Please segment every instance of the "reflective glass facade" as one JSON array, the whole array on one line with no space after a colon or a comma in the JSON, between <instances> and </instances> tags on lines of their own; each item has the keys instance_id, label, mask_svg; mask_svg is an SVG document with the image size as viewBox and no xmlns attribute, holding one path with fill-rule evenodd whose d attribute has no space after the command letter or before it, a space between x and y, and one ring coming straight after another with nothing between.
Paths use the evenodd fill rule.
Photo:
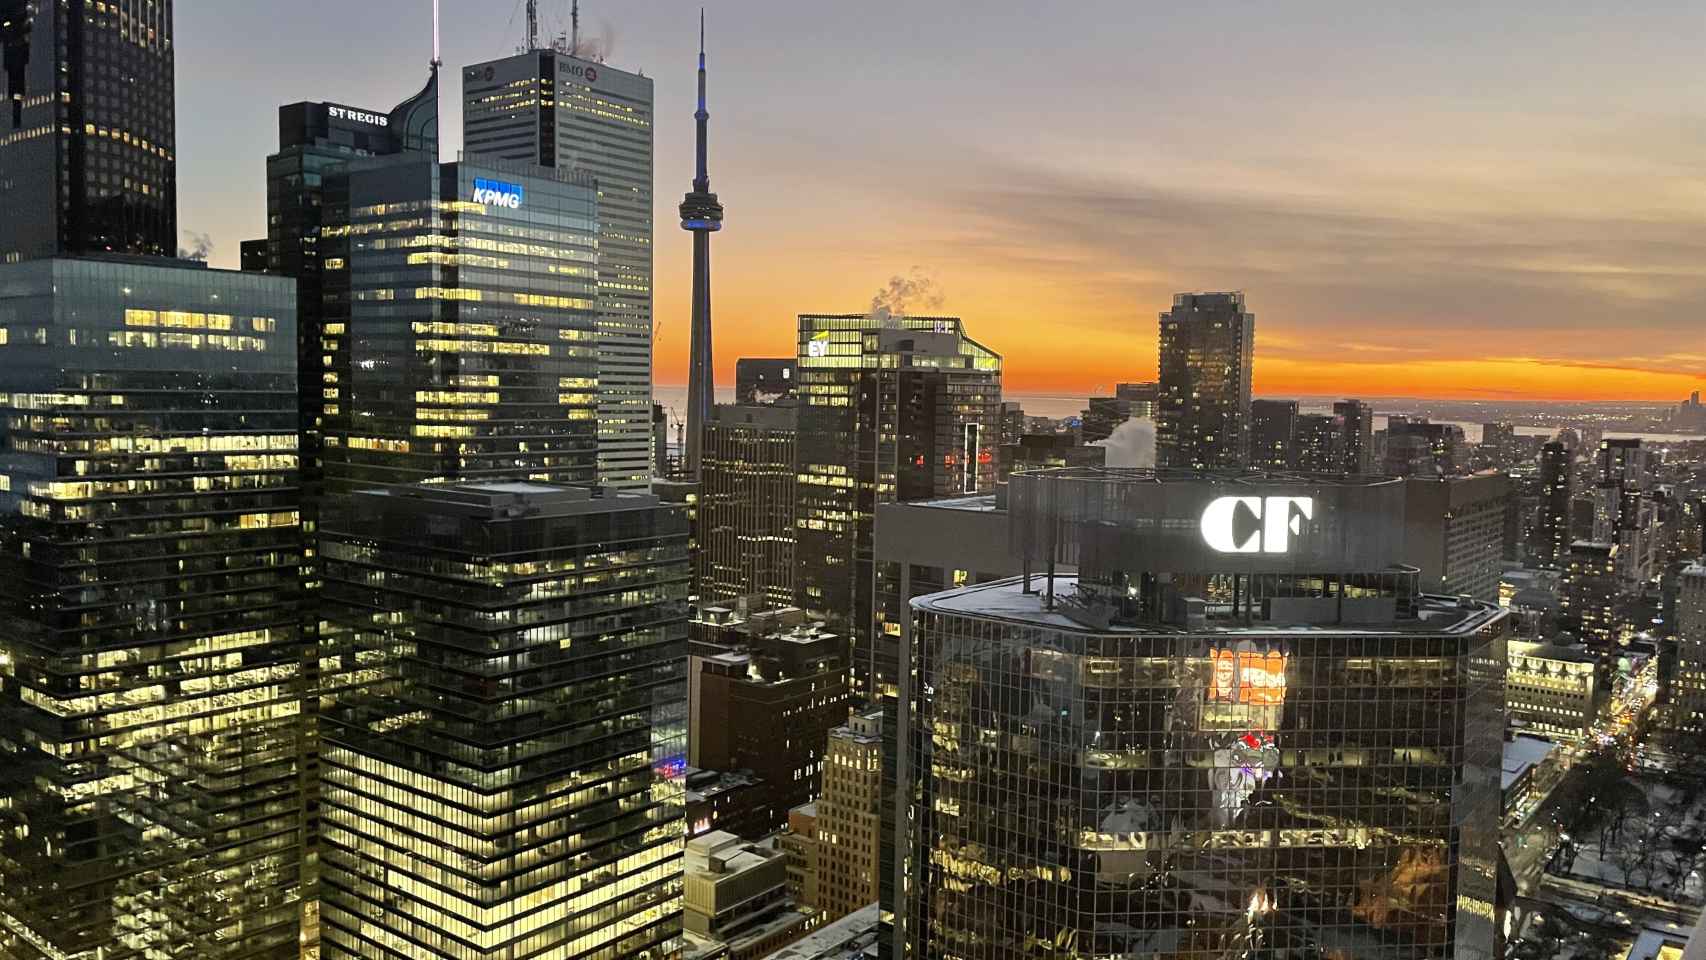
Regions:
<instances>
[{"instance_id":1,"label":"reflective glass facade","mask_svg":"<svg viewBox=\"0 0 1706 960\"><path fill-rule=\"evenodd\" d=\"M297 597L301 536L298 516L294 285L285 279L202 269L169 261L41 260L0 269L0 424L0 874L0 954L22 960L142 956L275 958L296 957L299 901L298 721L302 654Z\"/></svg>"},{"instance_id":2,"label":"reflective glass facade","mask_svg":"<svg viewBox=\"0 0 1706 960\"><path fill-rule=\"evenodd\" d=\"M0 0L0 264L53 255L110 252L172 256L177 250L173 25L171 0Z\"/></svg>"},{"instance_id":3,"label":"reflective glass facade","mask_svg":"<svg viewBox=\"0 0 1706 960\"><path fill-rule=\"evenodd\" d=\"M909 766L914 785L911 876L903 906L911 956L973 958L1148 956L1207 960L1229 956L1324 957L1345 960L1492 956L1504 624L1489 608L1387 630L1099 631L1076 627L1014 581L918 600L919 688L911 710L922 753Z\"/></svg>"},{"instance_id":4,"label":"reflective glass facade","mask_svg":"<svg viewBox=\"0 0 1706 960\"><path fill-rule=\"evenodd\" d=\"M596 476L598 383L596 333L597 274L596 201L585 177L500 161L450 164L404 157L358 161L327 175L322 250L324 318L320 351L303 375L321 380L324 483L328 494L378 484L448 480L527 479L558 483L591 482Z\"/></svg>"},{"instance_id":5,"label":"reflective glass facade","mask_svg":"<svg viewBox=\"0 0 1706 960\"><path fill-rule=\"evenodd\" d=\"M498 157L595 177L598 201L599 466L600 483L644 491L652 474L651 413L654 139L652 78L551 50L537 50L463 69L464 146L471 156Z\"/></svg>"},{"instance_id":6,"label":"reflective glass facade","mask_svg":"<svg viewBox=\"0 0 1706 960\"><path fill-rule=\"evenodd\" d=\"M798 605L846 620L853 644L852 675L857 696L894 696L899 623L878 624L875 605L874 516L876 504L990 492L994 488L1001 413L1001 357L967 336L959 318L846 315L800 315L796 393L799 410L796 592Z\"/></svg>"},{"instance_id":7,"label":"reflective glass facade","mask_svg":"<svg viewBox=\"0 0 1706 960\"><path fill-rule=\"evenodd\" d=\"M324 638L332 642L325 673L352 681L326 694L322 707L322 957L373 960L516 958L662 958L680 947L686 706L687 552L685 515L649 496L598 496L584 489L507 483L400 488L333 501L322 527Z\"/></svg>"}]
</instances>

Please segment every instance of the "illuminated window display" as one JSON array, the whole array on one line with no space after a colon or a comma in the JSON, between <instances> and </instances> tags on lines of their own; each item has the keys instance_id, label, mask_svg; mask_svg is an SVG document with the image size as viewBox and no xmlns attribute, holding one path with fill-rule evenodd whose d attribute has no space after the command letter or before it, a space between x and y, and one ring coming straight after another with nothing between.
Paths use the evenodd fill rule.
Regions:
<instances>
[{"instance_id":1,"label":"illuminated window display","mask_svg":"<svg viewBox=\"0 0 1706 960\"><path fill-rule=\"evenodd\" d=\"M912 737L903 738L899 788L912 808L897 833L908 882L895 908L897 956L976 958L1153 956L1197 960L1245 955L1378 960L1492 956L1505 622L1497 607L1418 593L1416 571L1395 565L1403 516L1401 483L1375 480L1304 483L1181 473L1082 469L1015 474L1010 506L1014 543L1030 569L1073 562L1077 577L1031 575L915 599L910 648L915 669L903 695ZM1221 552L1263 532L1260 514L1229 539L1203 526L1227 496L1312 504L1284 515L1287 552Z\"/></svg>"},{"instance_id":2,"label":"illuminated window display","mask_svg":"<svg viewBox=\"0 0 1706 960\"><path fill-rule=\"evenodd\" d=\"M660 960L680 948L686 711L687 532L685 515L651 497L507 481L476 485L430 484L357 494L329 503L323 529L322 712L321 955L329 960L477 960L519 957Z\"/></svg>"},{"instance_id":3,"label":"illuminated window display","mask_svg":"<svg viewBox=\"0 0 1706 960\"><path fill-rule=\"evenodd\" d=\"M207 269L188 262L63 259L0 266L0 379L10 391L0 396L0 719L0 953L23 960L165 955L202 958L293 956L297 949L300 889L298 753L301 663L306 649L298 628L299 516L295 355L295 284L287 279Z\"/></svg>"}]
</instances>

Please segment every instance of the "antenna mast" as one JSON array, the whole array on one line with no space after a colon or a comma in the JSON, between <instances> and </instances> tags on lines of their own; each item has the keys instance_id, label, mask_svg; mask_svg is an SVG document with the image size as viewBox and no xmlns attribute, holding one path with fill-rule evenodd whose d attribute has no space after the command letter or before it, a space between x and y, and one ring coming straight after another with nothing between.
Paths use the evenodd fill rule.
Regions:
<instances>
[{"instance_id":1,"label":"antenna mast","mask_svg":"<svg viewBox=\"0 0 1706 960\"><path fill-rule=\"evenodd\" d=\"M442 64L440 38L440 5L439 0L433 0L433 55L431 63L432 67L436 68Z\"/></svg>"},{"instance_id":2,"label":"antenna mast","mask_svg":"<svg viewBox=\"0 0 1706 960\"><path fill-rule=\"evenodd\" d=\"M538 40L538 13L537 0L527 0L526 5L527 26L526 41L526 50L530 52L539 49Z\"/></svg>"},{"instance_id":3,"label":"antenna mast","mask_svg":"<svg viewBox=\"0 0 1706 960\"><path fill-rule=\"evenodd\" d=\"M578 0L572 0L571 7L571 39L569 51L571 56L580 56L579 39L579 11Z\"/></svg>"}]
</instances>

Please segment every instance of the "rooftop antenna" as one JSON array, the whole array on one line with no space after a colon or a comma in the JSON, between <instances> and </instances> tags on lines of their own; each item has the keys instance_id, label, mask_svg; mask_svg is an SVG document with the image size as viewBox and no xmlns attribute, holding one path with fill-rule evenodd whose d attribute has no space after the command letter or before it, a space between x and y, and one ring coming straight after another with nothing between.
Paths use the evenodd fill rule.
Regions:
<instances>
[{"instance_id":1,"label":"rooftop antenna","mask_svg":"<svg viewBox=\"0 0 1706 960\"><path fill-rule=\"evenodd\" d=\"M569 51L571 56L580 56L579 37L580 33L578 0L571 0L571 37Z\"/></svg>"},{"instance_id":2,"label":"rooftop antenna","mask_svg":"<svg viewBox=\"0 0 1706 960\"><path fill-rule=\"evenodd\" d=\"M527 0L526 5L527 26L526 41L526 50L530 52L539 49L538 42L538 13L537 0Z\"/></svg>"},{"instance_id":3,"label":"rooftop antenna","mask_svg":"<svg viewBox=\"0 0 1706 960\"><path fill-rule=\"evenodd\" d=\"M442 65L440 38L440 5L439 0L433 0L433 54L431 62L431 66L435 69Z\"/></svg>"}]
</instances>

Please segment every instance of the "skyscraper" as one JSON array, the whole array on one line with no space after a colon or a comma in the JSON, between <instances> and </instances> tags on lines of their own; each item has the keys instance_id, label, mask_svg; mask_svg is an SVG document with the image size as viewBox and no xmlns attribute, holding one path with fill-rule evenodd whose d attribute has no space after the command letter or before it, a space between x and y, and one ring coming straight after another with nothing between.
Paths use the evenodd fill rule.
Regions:
<instances>
[{"instance_id":1,"label":"skyscraper","mask_svg":"<svg viewBox=\"0 0 1706 960\"><path fill-rule=\"evenodd\" d=\"M1670 684L1670 702L1666 708L1667 724L1670 728L1694 735L1706 732L1706 558L1685 567L1680 575L1680 585L1677 609L1677 658Z\"/></svg>"},{"instance_id":2,"label":"skyscraper","mask_svg":"<svg viewBox=\"0 0 1706 960\"><path fill-rule=\"evenodd\" d=\"M1134 957L1339 956L1370 960L1493 956L1506 615L1491 605L1420 594L1416 570L1400 565L1403 485L1384 479L1307 482L1165 472L1067 470L1015 475L1010 492L1013 539L1031 571L1077 561L1077 577L1024 576L915 599L914 669L904 674L899 855L895 937L911 957L970 956L991 960L1038 956L1039 944L1071 944L1080 955Z\"/></svg>"},{"instance_id":3,"label":"skyscraper","mask_svg":"<svg viewBox=\"0 0 1706 960\"><path fill-rule=\"evenodd\" d=\"M698 106L696 112L696 171L692 186L680 206L681 226L693 235L693 267L686 450L688 478L700 479L704 426L715 402L715 381L710 276L710 234L721 229L724 209L710 189L707 152L708 114L706 103L706 69L704 45L704 12L702 8L698 70Z\"/></svg>"},{"instance_id":4,"label":"skyscraper","mask_svg":"<svg viewBox=\"0 0 1706 960\"><path fill-rule=\"evenodd\" d=\"M885 317L852 314L799 316L799 412L796 594L800 605L845 621L853 640L852 669L856 696L892 695L897 670L894 637L874 634L874 512L877 504L991 492L994 486L1001 411L1001 357L967 336L958 317Z\"/></svg>"},{"instance_id":5,"label":"skyscraper","mask_svg":"<svg viewBox=\"0 0 1706 960\"><path fill-rule=\"evenodd\" d=\"M1339 474L1358 474L1354 460L1343 444L1343 425L1339 416L1322 414L1300 414L1295 418L1294 441L1291 463L1294 469L1308 473Z\"/></svg>"},{"instance_id":6,"label":"skyscraper","mask_svg":"<svg viewBox=\"0 0 1706 960\"><path fill-rule=\"evenodd\" d=\"M698 544L695 568L697 594L701 607L750 599L761 605L788 605L794 602L796 532L794 518L797 483L797 443L796 412L792 402L781 405L717 405L704 429L704 456L698 495Z\"/></svg>"},{"instance_id":7,"label":"skyscraper","mask_svg":"<svg viewBox=\"0 0 1706 960\"><path fill-rule=\"evenodd\" d=\"M1226 468L1246 466L1250 451L1254 315L1246 312L1243 293L1185 293L1176 295L1171 310L1160 315L1159 361L1160 379L1156 446L1157 464L1164 467L1197 468Z\"/></svg>"},{"instance_id":8,"label":"skyscraper","mask_svg":"<svg viewBox=\"0 0 1706 960\"><path fill-rule=\"evenodd\" d=\"M0 0L0 264L53 255L107 252L173 256L177 248L173 0L54 0Z\"/></svg>"},{"instance_id":9,"label":"skyscraper","mask_svg":"<svg viewBox=\"0 0 1706 960\"><path fill-rule=\"evenodd\" d=\"M440 164L427 155L354 160L326 176L322 246L323 332L313 369L321 381L324 483L329 494L389 483L523 479L555 483L592 483L597 473L596 201L586 175L494 160Z\"/></svg>"},{"instance_id":10,"label":"skyscraper","mask_svg":"<svg viewBox=\"0 0 1706 960\"><path fill-rule=\"evenodd\" d=\"M1355 398L1333 403L1334 417L1341 425L1341 472L1358 475L1366 475L1373 472L1375 460L1372 429L1373 411L1369 405Z\"/></svg>"},{"instance_id":11,"label":"skyscraper","mask_svg":"<svg viewBox=\"0 0 1706 960\"><path fill-rule=\"evenodd\" d=\"M298 717L302 698L297 569L302 553L298 511L294 285L287 279L213 270L163 257L155 262L49 259L0 267L0 384L0 578L0 770L0 956L23 959L153 956L254 959L296 957L299 923Z\"/></svg>"},{"instance_id":12,"label":"skyscraper","mask_svg":"<svg viewBox=\"0 0 1706 960\"><path fill-rule=\"evenodd\" d=\"M823 796L817 801L818 859L818 905L828 921L845 916L877 900L882 830L882 709L867 709L849 718L847 724L829 733L823 776Z\"/></svg>"},{"instance_id":13,"label":"skyscraper","mask_svg":"<svg viewBox=\"0 0 1706 960\"><path fill-rule=\"evenodd\" d=\"M1573 476L1571 454L1562 442L1553 441L1543 445L1540 460L1540 506L1535 551L1542 567L1559 570L1567 568L1571 533Z\"/></svg>"},{"instance_id":14,"label":"skyscraper","mask_svg":"<svg viewBox=\"0 0 1706 960\"><path fill-rule=\"evenodd\" d=\"M1297 466L1297 436L1298 402L1291 400L1252 400L1251 405L1251 446L1250 465L1259 469L1284 470Z\"/></svg>"},{"instance_id":15,"label":"skyscraper","mask_svg":"<svg viewBox=\"0 0 1706 960\"><path fill-rule=\"evenodd\" d=\"M330 503L323 525L324 629L352 682L328 692L323 728L322 956L332 960L493 960L521 955L640 960L676 955L681 929L687 558L685 517L652 497L513 482L426 485L360 493Z\"/></svg>"},{"instance_id":16,"label":"skyscraper","mask_svg":"<svg viewBox=\"0 0 1706 960\"><path fill-rule=\"evenodd\" d=\"M438 71L435 65L424 88L388 113L321 102L300 102L279 108L279 148L266 161L268 234L263 243L265 272L296 278L298 293L298 370L321 371L325 335L321 236L326 214L325 183L335 168L361 158L415 152L435 161L437 153L438 101ZM304 480L311 502L320 485L321 451L320 431L326 382L312 374L300 378Z\"/></svg>"},{"instance_id":17,"label":"skyscraper","mask_svg":"<svg viewBox=\"0 0 1706 960\"><path fill-rule=\"evenodd\" d=\"M598 191L597 296L598 470L600 482L627 489L646 490L651 474L651 367L653 316L653 80L560 50L533 50L463 69L464 144L470 158L494 156L592 176Z\"/></svg>"}]
</instances>

